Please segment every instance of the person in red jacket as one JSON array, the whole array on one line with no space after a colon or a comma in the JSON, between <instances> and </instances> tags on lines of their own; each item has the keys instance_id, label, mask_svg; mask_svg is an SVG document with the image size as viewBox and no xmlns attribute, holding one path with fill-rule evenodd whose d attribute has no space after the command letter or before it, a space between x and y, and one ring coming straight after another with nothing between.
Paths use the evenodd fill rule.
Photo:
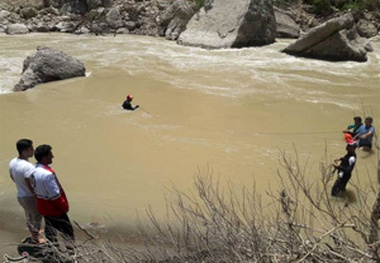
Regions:
<instances>
[{"instance_id":1,"label":"person in red jacket","mask_svg":"<svg viewBox=\"0 0 380 263\"><path fill-rule=\"evenodd\" d=\"M75 239L73 227L67 214L69 210L69 204L64 191L53 169L49 167L54 157L51 146L46 144L36 147L34 154L36 160L37 160L35 173L32 178L32 181L37 202L37 208L40 214L44 216L45 222L45 236L50 242L57 243L57 230L62 233L65 241L70 241L71 245L67 245L67 248L72 248L72 245Z\"/></svg>"}]
</instances>

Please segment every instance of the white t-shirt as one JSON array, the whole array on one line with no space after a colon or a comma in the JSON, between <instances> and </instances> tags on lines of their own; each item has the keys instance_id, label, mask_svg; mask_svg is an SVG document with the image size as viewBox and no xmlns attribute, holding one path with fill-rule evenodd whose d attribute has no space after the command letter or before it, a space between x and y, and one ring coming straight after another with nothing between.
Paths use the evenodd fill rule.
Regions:
<instances>
[{"instance_id":1,"label":"white t-shirt","mask_svg":"<svg viewBox=\"0 0 380 263\"><path fill-rule=\"evenodd\" d=\"M21 198L24 197L28 197L33 196L33 194L29 189L25 181L25 178L30 178L31 176L35 171L35 167L29 162L23 159L15 158L10 162L9 166L9 170L12 177L16 184L18 193L17 192L17 197Z\"/></svg>"},{"instance_id":2,"label":"white t-shirt","mask_svg":"<svg viewBox=\"0 0 380 263\"><path fill-rule=\"evenodd\" d=\"M61 193L60 188L57 182L55 175L50 171L46 169L40 164L36 164L36 169L32 179L35 192L37 196L37 198L48 200L53 200L59 197Z\"/></svg>"}]
</instances>

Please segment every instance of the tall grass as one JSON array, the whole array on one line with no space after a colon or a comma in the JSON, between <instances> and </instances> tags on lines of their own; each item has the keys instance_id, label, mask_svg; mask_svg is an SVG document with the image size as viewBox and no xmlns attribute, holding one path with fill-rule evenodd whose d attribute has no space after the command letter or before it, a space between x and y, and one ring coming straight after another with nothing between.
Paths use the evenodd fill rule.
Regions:
<instances>
[{"instance_id":1,"label":"tall grass","mask_svg":"<svg viewBox=\"0 0 380 263\"><path fill-rule=\"evenodd\" d=\"M137 226L139 231L137 239L144 246L140 248L126 242L114 243L107 238L99 240L78 225L87 238L80 238L81 242L77 242L73 253L67 254L52 247L49 255L64 259L70 259L74 262L159 262L163 263L196 262L208 263L221 262L298 262L352 262L363 263L380 262L380 242L378 233L380 214L380 196L376 182L363 186L359 179L365 175L356 176L349 186L349 190L341 194L340 198L331 198L330 193L334 179L334 170L327 157L319 163L319 175L312 171L308 162L302 165L295 150L294 155L282 151L280 161L282 168L276 173L280 186L276 189L266 189L269 201L263 202L254 184L250 186L243 185L237 186L231 183L223 184L213 178L210 172L200 172L194 179L194 192L184 192L174 185L167 189L165 219L159 219L149 206L145 215L140 215ZM377 175L380 179L380 153L378 153L379 161ZM376 179L376 173L366 175Z\"/></svg>"},{"instance_id":2,"label":"tall grass","mask_svg":"<svg viewBox=\"0 0 380 263\"><path fill-rule=\"evenodd\" d=\"M282 153L282 171L277 174L282 186L279 190L267 190L271 201L264 205L254 187L241 186L236 188L230 184L223 189L220 183L207 175L200 175L195 178L195 186L196 194L187 194L173 186L170 192L170 196L167 200L167 214L166 223L158 220L151 209L147 209L147 217L140 219L139 227L142 240L147 247L136 255L136 262L380 262L378 236L371 237L378 228L370 222L377 222L380 213L370 213L380 208L378 202L372 209L372 205L377 194L377 188L371 185L362 189L358 181L352 184L353 191L343 194L340 199L332 199L330 195L333 181L333 170L326 160L320 164L320 175L316 178L315 174L309 174L308 165L301 166L298 159Z\"/></svg>"}]
</instances>

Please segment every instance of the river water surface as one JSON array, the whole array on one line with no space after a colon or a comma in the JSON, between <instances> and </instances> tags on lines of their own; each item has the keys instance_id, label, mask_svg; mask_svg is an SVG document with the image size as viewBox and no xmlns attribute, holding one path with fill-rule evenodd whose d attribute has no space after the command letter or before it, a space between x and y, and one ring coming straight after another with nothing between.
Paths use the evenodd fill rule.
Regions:
<instances>
[{"instance_id":1,"label":"river water surface","mask_svg":"<svg viewBox=\"0 0 380 263\"><path fill-rule=\"evenodd\" d=\"M369 61L365 63L347 62L336 63L292 57L279 52L292 41L280 39L274 44L265 47L228 50L207 50L180 46L162 39L129 35L100 37L57 34L31 34L20 36L0 35L0 232L1 250L9 250L8 243L15 243L27 235L21 209L17 203L15 187L9 178L8 167L9 161L16 156L15 142L21 138L31 138L36 146L45 143L52 145L55 157L53 165L67 193L71 206L70 217L82 224L94 222L110 227L122 224L127 228L134 225L137 213L142 213L150 204L158 214L164 214L164 189L173 185L184 191L190 191L195 174L211 174L222 181L248 185L255 181L259 192L278 185L276 170L280 167L278 159L282 149L293 153L294 147L302 158L307 159L318 177L318 166L327 146L329 157L334 158L345 155L345 146L341 131L351 122L354 115L373 115L375 128L380 122L380 41L374 41L375 52L369 54ZM12 89L19 79L24 58L35 52L38 45L45 45L61 50L85 63L87 71L86 77L44 84L22 93L12 93ZM376 172L376 154L358 154L357 174ZM141 108L133 112L123 111L120 106L127 94L134 94L134 104L139 104ZM363 179L362 184L369 184L368 179Z\"/></svg>"}]
</instances>

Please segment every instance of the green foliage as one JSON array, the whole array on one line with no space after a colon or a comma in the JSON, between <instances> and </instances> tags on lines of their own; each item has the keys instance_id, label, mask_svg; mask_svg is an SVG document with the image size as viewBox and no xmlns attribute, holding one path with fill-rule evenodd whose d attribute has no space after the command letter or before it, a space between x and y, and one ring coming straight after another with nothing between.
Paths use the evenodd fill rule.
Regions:
<instances>
[{"instance_id":1,"label":"green foliage","mask_svg":"<svg viewBox=\"0 0 380 263\"><path fill-rule=\"evenodd\" d=\"M279 6L286 7L298 4L301 1L297 0L275 0L273 1L274 5Z\"/></svg>"},{"instance_id":2,"label":"green foliage","mask_svg":"<svg viewBox=\"0 0 380 263\"><path fill-rule=\"evenodd\" d=\"M320 14L327 12L332 7L336 8L340 10L348 10L348 9L360 11L368 10L369 11L379 11L380 9L380 0L303 0L303 3L306 4L312 5L314 8L315 13ZM283 0L281 1L285 1L287 0ZM279 1L281 0L276 0Z\"/></svg>"},{"instance_id":3,"label":"green foliage","mask_svg":"<svg viewBox=\"0 0 380 263\"><path fill-rule=\"evenodd\" d=\"M196 0L196 4L201 7L205 5L205 0Z\"/></svg>"},{"instance_id":4,"label":"green foliage","mask_svg":"<svg viewBox=\"0 0 380 263\"><path fill-rule=\"evenodd\" d=\"M329 11L331 7L331 4L330 0L315 0L314 3L314 10L316 14L323 14Z\"/></svg>"}]
</instances>

